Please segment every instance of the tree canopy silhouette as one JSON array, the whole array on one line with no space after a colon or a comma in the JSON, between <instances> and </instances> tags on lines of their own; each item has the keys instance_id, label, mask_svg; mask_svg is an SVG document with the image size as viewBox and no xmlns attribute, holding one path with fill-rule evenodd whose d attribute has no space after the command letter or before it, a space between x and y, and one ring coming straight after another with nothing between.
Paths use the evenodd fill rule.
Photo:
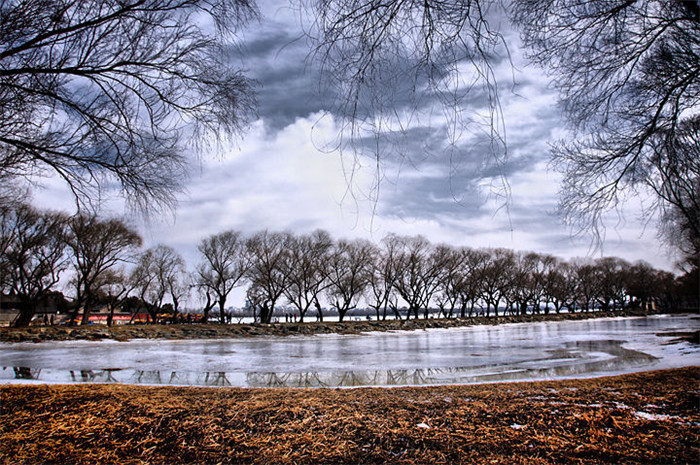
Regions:
<instances>
[{"instance_id":1,"label":"tree canopy silhouette","mask_svg":"<svg viewBox=\"0 0 700 465\"><path fill-rule=\"evenodd\" d=\"M171 205L186 176L184 151L187 140L205 142L238 134L246 125L254 99L250 81L224 59L225 46L233 31L256 12L248 0L9 0L0 3L0 179L15 180L39 174L57 174L67 182L80 203L91 203L106 188L116 184L126 199L135 207L159 207Z\"/></svg>"},{"instance_id":2,"label":"tree canopy silhouette","mask_svg":"<svg viewBox=\"0 0 700 465\"><path fill-rule=\"evenodd\" d=\"M617 208L628 197L648 188L655 200L650 209L660 212L661 232L669 241L674 242L670 233L680 228L696 238L689 241L697 243L699 235L698 177L697 112L700 101L700 7L696 1L646 0L642 1L574 2L563 0L515 0L514 18L531 53L531 58L550 72L560 93L562 106L571 128L571 136L553 146L554 161L565 175L562 187L561 208L566 218L576 227L596 231L606 213Z\"/></svg>"}]
</instances>

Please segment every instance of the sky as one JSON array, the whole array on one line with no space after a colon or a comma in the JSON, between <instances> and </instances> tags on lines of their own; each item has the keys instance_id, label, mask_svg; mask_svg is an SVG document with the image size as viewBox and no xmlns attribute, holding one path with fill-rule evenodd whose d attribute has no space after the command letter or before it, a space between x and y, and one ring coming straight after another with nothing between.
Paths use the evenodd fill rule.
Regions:
<instances>
[{"instance_id":1,"label":"sky","mask_svg":"<svg viewBox=\"0 0 700 465\"><path fill-rule=\"evenodd\" d=\"M261 5L261 19L241 33L241 42L230 55L258 83L258 116L237 143L193 161L186 192L179 195L175 211L144 219L125 210L117 199L108 204L109 214L125 216L142 234L146 247L165 243L183 254L191 270L198 262L197 245L204 237L234 228L248 234L264 229L306 233L321 227L337 238L365 238L378 242L388 233L425 236L434 243L448 243L456 246L497 247L552 254L564 258L612 255L631 261L644 260L659 268L671 270L675 259L658 241L654 224L647 224L640 218L640 200L636 198L608 221L602 249L592 249L591 237L576 237L555 213L561 176L549 168L549 144L565 134L566 127L557 105L557 95L544 71L527 62L517 36L505 22L502 26L513 61L502 60L493 68L499 87L508 151L507 159L496 164L489 153L481 125L462 135L456 152L447 151L446 118L429 98L424 104L426 109L408 124L401 136L382 140L382 162L378 167L376 158L349 150L333 150L342 122L332 108L333 95L320 93L321 73L307 58L311 48L304 37L298 11L285 6L289 3L269 1ZM33 196L37 205L70 211L75 208L69 191L56 180L46 179ZM481 114L479 90L464 105L464 111ZM509 197L499 195L505 183L509 189ZM360 146L374 141L369 137L358 142Z\"/></svg>"}]
</instances>

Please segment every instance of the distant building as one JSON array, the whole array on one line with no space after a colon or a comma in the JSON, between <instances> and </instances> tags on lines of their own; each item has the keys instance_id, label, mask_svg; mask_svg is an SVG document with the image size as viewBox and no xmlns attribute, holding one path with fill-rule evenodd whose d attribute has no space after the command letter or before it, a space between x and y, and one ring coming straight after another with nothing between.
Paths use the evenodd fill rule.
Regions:
<instances>
[{"instance_id":1,"label":"distant building","mask_svg":"<svg viewBox=\"0 0 700 465\"><path fill-rule=\"evenodd\" d=\"M73 306L73 302L69 300L59 291L51 292L39 302L33 321L38 321L45 322L56 321L70 310ZM0 326L8 326L18 317L21 306L21 301L17 295L13 293L5 294L0 292Z\"/></svg>"}]
</instances>

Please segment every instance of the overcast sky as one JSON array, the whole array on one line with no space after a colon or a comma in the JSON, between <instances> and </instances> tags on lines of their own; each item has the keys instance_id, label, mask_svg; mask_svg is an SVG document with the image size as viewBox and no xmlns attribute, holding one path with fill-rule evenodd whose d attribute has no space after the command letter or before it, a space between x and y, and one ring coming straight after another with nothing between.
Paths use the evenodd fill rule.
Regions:
<instances>
[{"instance_id":1,"label":"overcast sky","mask_svg":"<svg viewBox=\"0 0 700 465\"><path fill-rule=\"evenodd\" d=\"M175 214L152 219L147 223L134 219L148 246L163 243L176 248L193 268L197 261L196 246L204 236L235 228L250 233L261 229L282 230L304 233L321 227L337 238L364 237L378 242L386 233L421 234L433 241L475 247L499 247L549 253L565 258L590 255L590 237L572 238L570 231L555 214L560 178L548 168L548 142L561 136L565 127L556 106L556 95L543 71L527 64L514 34L505 29L515 69L505 61L495 67L506 126L508 157L502 164L495 164L478 132L464 135L457 153L446 151L446 121L440 117L416 119L396 142L378 170L374 158L358 156L350 150L342 153L328 149L338 135L338 121L329 105L333 96L319 95L319 71L305 59L311 49L302 34L297 11L263 1L263 17L243 33L243 44L231 56L258 82L259 116L236 146L194 162L187 193L181 194ZM672 269L674 259L659 245L653 223L644 228L637 205L631 205L609 223L602 253L634 261L643 259L660 268ZM69 192L57 183L46 180L44 189L36 192L34 201L41 205L68 210L73 208ZM497 195L504 179L510 187L510 203ZM116 201L112 212L123 214L122 206ZM466 112L476 104L472 101L464 103Z\"/></svg>"}]
</instances>

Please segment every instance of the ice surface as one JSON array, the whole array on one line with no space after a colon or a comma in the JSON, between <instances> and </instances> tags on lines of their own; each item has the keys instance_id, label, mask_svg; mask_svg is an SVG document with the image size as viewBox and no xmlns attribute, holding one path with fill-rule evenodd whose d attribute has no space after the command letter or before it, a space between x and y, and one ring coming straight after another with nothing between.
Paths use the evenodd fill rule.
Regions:
<instances>
[{"instance_id":1,"label":"ice surface","mask_svg":"<svg viewBox=\"0 0 700 465\"><path fill-rule=\"evenodd\" d=\"M646 370L698 365L700 352L697 346L687 342L679 342L663 333L699 330L700 322L694 315L676 315L667 317L621 318L483 326L406 332L277 338L271 337L224 340L139 340L127 342L99 341L60 342L0 344L0 383L28 382L33 383L77 383L88 382L220 386L266 387L377 386L457 384L599 376Z\"/></svg>"}]
</instances>

